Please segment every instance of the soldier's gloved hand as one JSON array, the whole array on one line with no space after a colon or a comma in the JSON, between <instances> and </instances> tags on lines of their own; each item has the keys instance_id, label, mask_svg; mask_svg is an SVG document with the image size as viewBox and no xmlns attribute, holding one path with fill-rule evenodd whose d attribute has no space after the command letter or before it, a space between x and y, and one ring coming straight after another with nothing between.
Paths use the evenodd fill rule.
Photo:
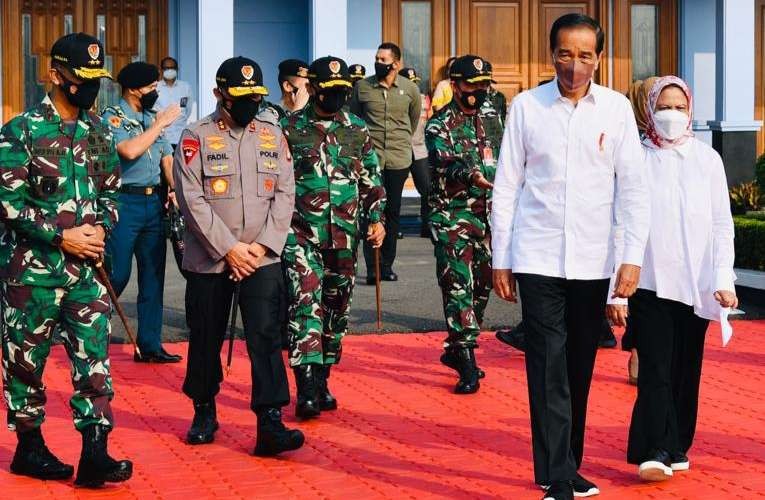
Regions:
<instances>
[{"instance_id":1,"label":"soldier's gloved hand","mask_svg":"<svg viewBox=\"0 0 765 500\"><path fill-rule=\"evenodd\" d=\"M481 189L488 190L493 188L493 184L486 179L482 173L477 172L471 175L470 180L472 185Z\"/></svg>"},{"instance_id":2,"label":"soldier's gloved hand","mask_svg":"<svg viewBox=\"0 0 765 500\"><path fill-rule=\"evenodd\" d=\"M64 252L82 259L99 259L103 253L105 246L103 239L99 236L99 229L86 223L85 225L63 230L61 247ZM100 231L104 231L101 227Z\"/></svg>"},{"instance_id":3,"label":"soldier's gloved hand","mask_svg":"<svg viewBox=\"0 0 765 500\"><path fill-rule=\"evenodd\" d=\"M257 268L257 259L250 253L248 244L239 241L226 255L225 258L233 274L236 281L241 281L253 273L254 273Z\"/></svg>"},{"instance_id":4,"label":"soldier's gloved hand","mask_svg":"<svg viewBox=\"0 0 765 500\"><path fill-rule=\"evenodd\" d=\"M155 122L156 125L164 129L175 121L181 114L181 109L179 103L173 103L161 111L157 112Z\"/></svg>"},{"instance_id":5,"label":"soldier's gloved hand","mask_svg":"<svg viewBox=\"0 0 765 500\"><path fill-rule=\"evenodd\" d=\"M381 246L385 236L386 232L384 227L382 223L375 223L369 224L367 234L367 240L369 241L373 248L377 248Z\"/></svg>"}]
</instances>

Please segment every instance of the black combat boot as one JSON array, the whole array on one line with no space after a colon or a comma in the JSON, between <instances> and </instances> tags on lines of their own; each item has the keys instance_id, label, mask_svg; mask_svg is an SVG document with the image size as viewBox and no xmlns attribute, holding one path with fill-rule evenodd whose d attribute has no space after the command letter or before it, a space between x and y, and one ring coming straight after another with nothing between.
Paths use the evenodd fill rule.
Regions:
<instances>
[{"instance_id":1,"label":"black combat boot","mask_svg":"<svg viewBox=\"0 0 765 500\"><path fill-rule=\"evenodd\" d=\"M330 392L328 386L328 380L330 377L331 365L322 365L317 371L318 398L320 410L323 411L329 411L337 409L337 400Z\"/></svg>"},{"instance_id":2,"label":"black combat boot","mask_svg":"<svg viewBox=\"0 0 765 500\"><path fill-rule=\"evenodd\" d=\"M204 402L194 401L194 410L195 412L191 427L187 433L186 440L187 444L194 445L205 444L213 442L215 432L218 428L216 408L214 399L208 402Z\"/></svg>"},{"instance_id":3,"label":"black combat boot","mask_svg":"<svg viewBox=\"0 0 765 500\"><path fill-rule=\"evenodd\" d=\"M62 463L56 456L52 454L45 444L39 427L29 431L17 433L18 444L9 470L14 474L23 475L44 480L60 480L69 478L75 473L72 465Z\"/></svg>"},{"instance_id":4,"label":"black combat boot","mask_svg":"<svg viewBox=\"0 0 765 500\"><path fill-rule=\"evenodd\" d=\"M459 365L457 353L457 349L451 347L447 347L443 353L440 358L441 363L450 368L458 372L459 372ZM478 371L478 375L479 379L485 378L485 372L477 367Z\"/></svg>"},{"instance_id":5,"label":"black combat boot","mask_svg":"<svg viewBox=\"0 0 765 500\"><path fill-rule=\"evenodd\" d=\"M307 364L294 367L297 390L296 415L299 419L308 419L316 417L320 414L320 408L318 396L317 370L318 366L314 364Z\"/></svg>"},{"instance_id":6,"label":"black combat boot","mask_svg":"<svg viewBox=\"0 0 765 500\"><path fill-rule=\"evenodd\" d=\"M478 370L475 359L473 348L463 347L455 351L457 359L458 366L457 370L460 377L458 382L455 387L455 394L471 394L477 392L480 386Z\"/></svg>"},{"instance_id":7,"label":"black combat boot","mask_svg":"<svg viewBox=\"0 0 765 500\"><path fill-rule=\"evenodd\" d=\"M286 428L282 421L280 408L265 408L257 410L258 425L256 445L254 449L253 454L257 456L273 456L285 451L295 450L301 447L304 443L304 434L299 430L291 430Z\"/></svg>"},{"instance_id":8,"label":"black combat boot","mask_svg":"<svg viewBox=\"0 0 765 500\"><path fill-rule=\"evenodd\" d=\"M74 485L91 488L102 486L106 482L122 482L128 480L132 476L133 466L131 461L127 460L116 461L108 455L107 449L109 428L105 426L96 424L87 426L82 430L83 446Z\"/></svg>"}]
</instances>

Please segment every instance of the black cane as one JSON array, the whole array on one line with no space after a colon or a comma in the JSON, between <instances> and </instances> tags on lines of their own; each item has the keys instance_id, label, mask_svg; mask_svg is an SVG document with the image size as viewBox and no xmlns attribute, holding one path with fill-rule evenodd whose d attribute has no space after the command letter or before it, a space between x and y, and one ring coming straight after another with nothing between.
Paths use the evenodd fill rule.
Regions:
<instances>
[{"instance_id":1,"label":"black cane","mask_svg":"<svg viewBox=\"0 0 765 500\"><path fill-rule=\"evenodd\" d=\"M229 332L229 339L226 372L227 377L230 373L232 361L237 314L239 302L240 290L240 282L236 282L232 301L230 321Z\"/></svg>"}]
</instances>

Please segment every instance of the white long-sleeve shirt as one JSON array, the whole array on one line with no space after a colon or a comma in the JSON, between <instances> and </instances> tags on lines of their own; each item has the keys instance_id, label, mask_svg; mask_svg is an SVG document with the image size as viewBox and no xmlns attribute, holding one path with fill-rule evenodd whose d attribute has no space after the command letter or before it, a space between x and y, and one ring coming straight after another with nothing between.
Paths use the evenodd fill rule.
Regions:
<instances>
[{"instance_id":1,"label":"white long-sleeve shirt","mask_svg":"<svg viewBox=\"0 0 765 500\"><path fill-rule=\"evenodd\" d=\"M165 131L165 136L170 143L174 145L178 144L182 132L187 127L194 103L192 91L190 86L187 82L180 80L176 80L172 86L167 85L164 79L160 79L157 87L157 91L159 95L155 109L162 110L173 104L179 104L181 107L181 114Z\"/></svg>"},{"instance_id":2,"label":"white long-sleeve shirt","mask_svg":"<svg viewBox=\"0 0 765 500\"><path fill-rule=\"evenodd\" d=\"M648 233L649 210L647 189L642 174L643 153L632 108L624 95L592 83L587 95L575 106L561 94L556 80L517 95L508 112L493 191L492 234L493 268L510 269L515 273L528 273L568 279L591 280L611 277L622 263L641 265ZM616 247L613 237L616 219L624 226L623 236Z\"/></svg>"},{"instance_id":3,"label":"white long-sleeve shirt","mask_svg":"<svg viewBox=\"0 0 765 500\"><path fill-rule=\"evenodd\" d=\"M698 316L708 319L719 319L720 307L714 298L715 291L722 290L734 291L734 229L724 168L719 154L706 144L691 137L685 144L671 149L656 149L645 147L643 162L650 195L651 215L649 237L642 268L639 288L654 291L658 297L691 305ZM624 299L609 299L609 303L627 303Z\"/></svg>"}]
</instances>

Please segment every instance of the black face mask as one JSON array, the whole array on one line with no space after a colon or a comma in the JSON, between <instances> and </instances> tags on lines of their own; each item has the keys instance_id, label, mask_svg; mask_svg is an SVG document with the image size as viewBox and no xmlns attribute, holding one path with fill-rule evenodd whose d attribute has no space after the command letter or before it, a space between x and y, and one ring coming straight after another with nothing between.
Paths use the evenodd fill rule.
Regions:
<instances>
[{"instance_id":1,"label":"black face mask","mask_svg":"<svg viewBox=\"0 0 765 500\"><path fill-rule=\"evenodd\" d=\"M158 98L158 94L156 90L150 92L145 94L142 94L139 100L141 105L144 110L148 110L152 109Z\"/></svg>"},{"instance_id":2,"label":"black face mask","mask_svg":"<svg viewBox=\"0 0 765 500\"><path fill-rule=\"evenodd\" d=\"M244 128L253 120L258 111L260 106L260 102L255 100L250 97L245 97L230 101L230 106L226 108L231 117L237 125Z\"/></svg>"},{"instance_id":3,"label":"black face mask","mask_svg":"<svg viewBox=\"0 0 765 500\"><path fill-rule=\"evenodd\" d=\"M460 91L460 95L459 98L461 103L465 108L470 109L479 109L485 101L487 97L488 93L488 89L480 89L470 92Z\"/></svg>"},{"instance_id":4,"label":"black face mask","mask_svg":"<svg viewBox=\"0 0 765 500\"><path fill-rule=\"evenodd\" d=\"M384 79L390 72L393 68L393 64L375 63L375 74L377 79L380 80Z\"/></svg>"},{"instance_id":5,"label":"black face mask","mask_svg":"<svg viewBox=\"0 0 765 500\"><path fill-rule=\"evenodd\" d=\"M328 89L320 91L316 96L315 101L320 109L326 113L334 114L341 110L346 103L348 98L348 93L345 88L340 88L338 89Z\"/></svg>"},{"instance_id":6,"label":"black face mask","mask_svg":"<svg viewBox=\"0 0 765 500\"><path fill-rule=\"evenodd\" d=\"M100 80L94 80L86 81L80 84L76 84L68 80L59 74L62 81L60 87L70 104L84 110L87 110L92 108L100 89ZM71 92L72 88L76 88L76 93Z\"/></svg>"}]
</instances>

